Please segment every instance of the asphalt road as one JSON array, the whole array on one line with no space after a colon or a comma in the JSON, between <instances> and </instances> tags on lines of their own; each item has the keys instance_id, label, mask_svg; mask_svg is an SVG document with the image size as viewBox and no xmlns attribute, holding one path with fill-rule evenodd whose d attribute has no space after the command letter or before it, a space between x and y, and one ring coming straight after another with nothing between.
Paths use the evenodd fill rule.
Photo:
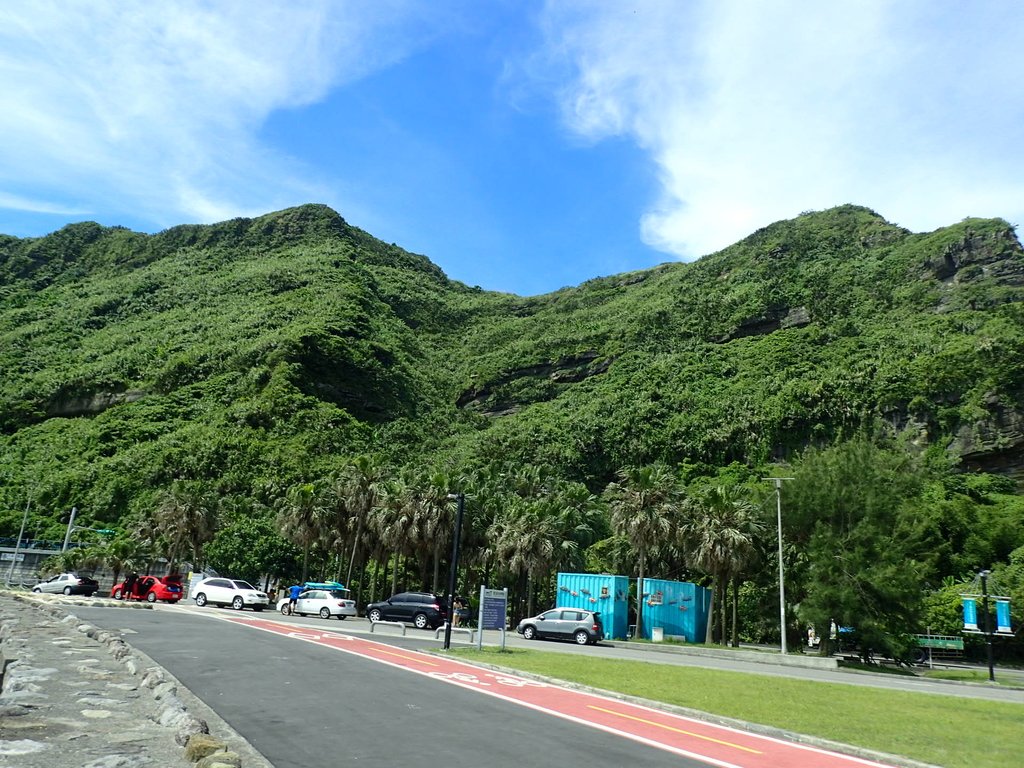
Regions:
<instances>
[{"instance_id":1,"label":"asphalt road","mask_svg":"<svg viewBox=\"0 0 1024 768\"><path fill-rule=\"evenodd\" d=\"M997 677L1003 679L1011 676L1020 683L1017 688L980 684L966 684L920 677L846 670L829 670L776 665L746 660L692 655L681 652L670 652L666 647L658 651L649 645L607 642L592 646L579 646L572 642L526 641L513 630L505 633L507 646L517 648L531 648L546 651L683 666L688 666L893 690L1005 702L1024 703L1024 679L1018 670L996 669ZM434 650L440 646L433 633L409 627L406 640L395 636L397 631L381 627L372 636L385 642L410 642L407 646ZM344 622L330 621L331 626L343 631L369 634L369 622L362 618L348 618ZM290 617L273 614L276 620L323 629L326 623L316 617ZM485 643L496 645L500 642L500 632L488 630L485 634ZM452 633L452 645L469 644L468 634ZM210 609L198 609L189 600L174 609L197 612Z\"/></svg>"},{"instance_id":2,"label":"asphalt road","mask_svg":"<svg viewBox=\"0 0 1024 768\"><path fill-rule=\"evenodd\" d=\"M352 763L366 767L440 763L455 768L486 765L492 768L569 765L693 768L705 764L465 689L331 649L269 634L182 609L159 607L153 611L76 607L76 615L103 628L127 632L126 639L166 668L227 721L278 768L310 768ZM388 642L407 647L438 647L432 640L391 638ZM330 622L335 632L347 629L341 622ZM312 619L323 630L328 622Z\"/></svg>"}]
</instances>

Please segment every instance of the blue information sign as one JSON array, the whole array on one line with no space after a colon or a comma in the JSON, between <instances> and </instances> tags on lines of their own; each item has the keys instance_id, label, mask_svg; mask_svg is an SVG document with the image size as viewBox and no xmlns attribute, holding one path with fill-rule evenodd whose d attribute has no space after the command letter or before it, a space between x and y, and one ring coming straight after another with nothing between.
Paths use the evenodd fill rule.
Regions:
<instances>
[{"instance_id":1,"label":"blue information sign","mask_svg":"<svg viewBox=\"0 0 1024 768\"><path fill-rule=\"evenodd\" d=\"M492 590L487 590L488 594L484 594L482 605L483 620L482 629L496 630L505 628L506 618L506 604L504 591Z\"/></svg>"}]
</instances>

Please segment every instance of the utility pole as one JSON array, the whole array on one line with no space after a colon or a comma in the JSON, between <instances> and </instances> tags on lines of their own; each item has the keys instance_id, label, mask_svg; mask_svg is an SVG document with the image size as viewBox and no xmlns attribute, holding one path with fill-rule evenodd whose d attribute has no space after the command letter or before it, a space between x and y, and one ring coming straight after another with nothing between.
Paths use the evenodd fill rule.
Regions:
<instances>
[{"instance_id":1,"label":"utility pole","mask_svg":"<svg viewBox=\"0 0 1024 768\"><path fill-rule=\"evenodd\" d=\"M77 507L73 506L71 512L66 534L61 551L62 553L66 551L69 545L71 535L74 528L74 523L77 512Z\"/></svg>"},{"instance_id":2,"label":"utility pole","mask_svg":"<svg viewBox=\"0 0 1024 768\"><path fill-rule=\"evenodd\" d=\"M777 510L778 550L779 578L780 631L781 635L781 653L784 655L788 653L786 632L786 621L785 598L783 550L781 491L783 481L790 481L794 479L790 477L769 477L762 480L773 482L776 490Z\"/></svg>"},{"instance_id":3,"label":"utility pole","mask_svg":"<svg viewBox=\"0 0 1024 768\"><path fill-rule=\"evenodd\" d=\"M994 671L993 650L991 620L988 604L987 577L992 573L988 569L980 571L979 575L981 580L982 596L982 607L984 622L984 632L986 639L988 670L989 670L989 680L994 682Z\"/></svg>"},{"instance_id":4,"label":"utility pole","mask_svg":"<svg viewBox=\"0 0 1024 768\"><path fill-rule=\"evenodd\" d=\"M454 612L455 594L462 524L464 512L465 494L461 492L456 494L449 494L448 499L457 499L457 511L454 531L450 573L448 585L448 616L446 621L443 648L447 651L450 647L452 622L454 618Z\"/></svg>"}]
</instances>

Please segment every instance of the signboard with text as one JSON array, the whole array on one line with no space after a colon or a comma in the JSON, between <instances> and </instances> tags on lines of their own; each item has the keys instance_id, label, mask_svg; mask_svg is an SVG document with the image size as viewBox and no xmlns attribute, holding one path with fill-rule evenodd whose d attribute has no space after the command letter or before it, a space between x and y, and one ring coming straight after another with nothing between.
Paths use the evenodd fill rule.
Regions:
<instances>
[{"instance_id":1,"label":"signboard with text","mask_svg":"<svg viewBox=\"0 0 1024 768\"><path fill-rule=\"evenodd\" d=\"M482 647L483 630L501 630L501 647L505 648L505 633L507 617L507 603L508 589L489 589L482 586L480 593L479 625L480 630L477 643L478 648Z\"/></svg>"}]
</instances>

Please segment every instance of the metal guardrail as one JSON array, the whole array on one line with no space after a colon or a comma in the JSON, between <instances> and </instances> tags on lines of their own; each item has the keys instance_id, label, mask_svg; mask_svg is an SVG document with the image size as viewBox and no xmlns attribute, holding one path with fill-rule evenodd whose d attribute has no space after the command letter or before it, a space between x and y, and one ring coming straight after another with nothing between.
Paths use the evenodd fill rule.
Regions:
<instances>
[{"instance_id":1,"label":"metal guardrail","mask_svg":"<svg viewBox=\"0 0 1024 768\"><path fill-rule=\"evenodd\" d=\"M452 634L459 633L469 634L471 643L475 642L475 634L477 630L472 628L452 627L451 630ZM442 624L441 626L435 629L435 640L439 639L440 633L444 632L446 625Z\"/></svg>"},{"instance_id":2,"label":"metal guardrail","mask_svg":"<svg viewBox=\"0 0 1024 768\"><path fill-rule=\"evenodd\" d=\"M376 626L379 625L386 625L398 627L401 629L403 637L406 635L406 626L403 622L387 621L370 621L370 630L372 634Z\"/></svg>"}]
</instances>

